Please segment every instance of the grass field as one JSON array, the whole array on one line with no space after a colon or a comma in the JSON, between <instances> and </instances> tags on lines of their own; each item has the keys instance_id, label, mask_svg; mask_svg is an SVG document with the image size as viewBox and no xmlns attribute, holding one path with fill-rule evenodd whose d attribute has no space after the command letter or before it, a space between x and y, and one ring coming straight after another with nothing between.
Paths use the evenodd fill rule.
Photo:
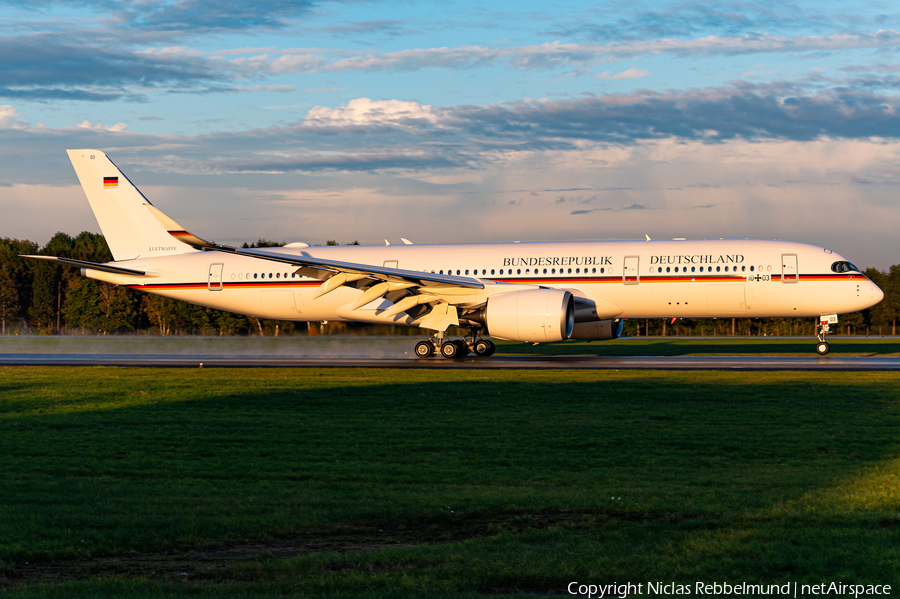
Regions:
<instances>
[{"instance_id":1,"label":"grass field","mask_svg":"<svg viewBox=\"0 0 900 599\"><path fill-rule=\"evenodd\" d=\"M521 593L565 595L568 582L717 581L900 584L900 373L744 373L710 372L289 370L171 370L99 368L0 368L0 580L8 595L31 597L282 596L410 597L510 595Z\"/></svg>"}]
</instances>

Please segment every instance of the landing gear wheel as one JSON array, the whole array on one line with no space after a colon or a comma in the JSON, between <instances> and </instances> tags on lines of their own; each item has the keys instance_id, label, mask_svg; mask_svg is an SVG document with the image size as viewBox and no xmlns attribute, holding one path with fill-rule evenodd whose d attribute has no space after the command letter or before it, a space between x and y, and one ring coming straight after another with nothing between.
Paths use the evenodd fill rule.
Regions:
<instances>
[{"instance_id":1,"label":"landing gear wheel","mask_svg":"<svg viewBox=\"0 0 900 599\"><path fill-rule=\"evenodd\" d=\"M458 357L465 357L469 355L470 351L468 344L462 340L457 340L453 342L459 346L459 352Z\"/></svg>"},{"instance_id":2,"label":"landing gear wheel","mask_svg":"<svg viewBox=\"0 0 900 599\"><path fill-rule=\"evenodd\" d=\"M435 353L435 348L433 343L429 341L421 341L416 344L415 349L415 353L418 358L428 358L432 357Z\"/></svg>"},{"instance_id":3,"label":"landing gear wheel","mask_svg":"<svg viewBox=\"0 0 900 599\"><path fill-rule=\"evenodd\" d=\"M819 341L816 346L816 351L818 354L823 356L829 353L830 347L828 343L824 341Z\"/></svg>"},{"instance_id":4,"label":"landing gear wheel","mask_svg":"<svg viewBox=\"0 0 900 599\"><path fill-rule=\"evenodd\" d=\"M481 339L476 342L473 347L476 356L483 357L487 357L493 354L495 350L495 345L489 340Z\"/></svg>"},{"instance_id":5,"label":"landing gear wheel","mask_svg":"<svg viewBox=\"0 0 900 599\"><path fill-rule=\"evenodd\" d=\"M460 357L460 348L457 342L451 341L447 341L442 344L440 349L441 355L445 358L451 359L455 358Z\"/></svg>"}]
</instances>

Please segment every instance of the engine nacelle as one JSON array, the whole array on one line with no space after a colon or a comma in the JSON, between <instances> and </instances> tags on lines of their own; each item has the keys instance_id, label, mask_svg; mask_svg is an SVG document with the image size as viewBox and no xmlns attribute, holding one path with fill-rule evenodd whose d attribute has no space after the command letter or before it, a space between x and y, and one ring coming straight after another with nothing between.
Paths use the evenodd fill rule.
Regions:
<instances>
[{"instance_id":1,"label":"engine nacelle","mask_svg":"<svg viewBox=\"0 0 900 599\"><path fill-rule=\"evenodd\" d=\"M531 289L491 295L483 312L483 324L487 327L488 335L509 340L532 342L553 342L565 340L571 336L574 326L574 298L570 292L557 289Z\"/></svg>"},{"instance_id":2,"label":"engine nacelle","mask_svg":"<svg viewBox=\"0 0 900 599\"><path fill-rule=\"evenodd\" d=\"M620 319L607 319L605 320L596 320L585 322L579 322L574 325L572 334L570 338L578 340L585 340L589 341L600 340L608 340L615 339L621 336L624 325L624 320Z\"/></svg>"}]
</instances>

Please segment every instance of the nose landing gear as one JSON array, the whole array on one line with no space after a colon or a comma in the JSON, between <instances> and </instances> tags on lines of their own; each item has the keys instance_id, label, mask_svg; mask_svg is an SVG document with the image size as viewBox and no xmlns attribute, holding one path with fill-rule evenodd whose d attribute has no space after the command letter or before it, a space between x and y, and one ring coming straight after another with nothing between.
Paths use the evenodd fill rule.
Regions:
<instances>
[{"instance_id":1,"label":"nose landing gear","mask_svg":"<svg viewBox=\"0 0 900 599\"><path fill-rule=\"evenodd\" d=\"M829 353L830 349L830 345L826 342L825 337L830 332L830 324L836 324L838 321L838 315L828 315L819 317L816 329L818 342L816 345L816 353L823 356Z\"/></svg>"}]
</instances>

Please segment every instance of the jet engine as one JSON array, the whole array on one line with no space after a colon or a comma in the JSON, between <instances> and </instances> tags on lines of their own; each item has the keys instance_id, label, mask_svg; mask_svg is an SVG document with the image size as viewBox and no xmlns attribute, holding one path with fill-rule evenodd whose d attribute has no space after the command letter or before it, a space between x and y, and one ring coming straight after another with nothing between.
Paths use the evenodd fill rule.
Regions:
<instances>
[{"instance_id":1,"label":"jet engine","mask_svg":"<svg viewBox=\"0 0 900 599\"><path fill-rule=\"evenodd\" d=\"M490 296L485 307L479 311L478 318L486 328L488 335L504 339L531 342L553 342L565 340L571 336L574 325L574 298L570 292L557 289L531 289L498 294Z\"/></svg>"},{"instance_id":2,"label":"jet engine","mask_svg":"<svg viewBox=\"0 0 900 599\"><path fill-rule=\"evenodd\" d=\"M607 319L605 320L595 320L583 322L578 322L574 325L572 334L570 338L578 340L585 340L589 341L600 340L610 340L615 339L621 336L624 324L624 320L620 319Z\"/></svg>"}]
</instances>

